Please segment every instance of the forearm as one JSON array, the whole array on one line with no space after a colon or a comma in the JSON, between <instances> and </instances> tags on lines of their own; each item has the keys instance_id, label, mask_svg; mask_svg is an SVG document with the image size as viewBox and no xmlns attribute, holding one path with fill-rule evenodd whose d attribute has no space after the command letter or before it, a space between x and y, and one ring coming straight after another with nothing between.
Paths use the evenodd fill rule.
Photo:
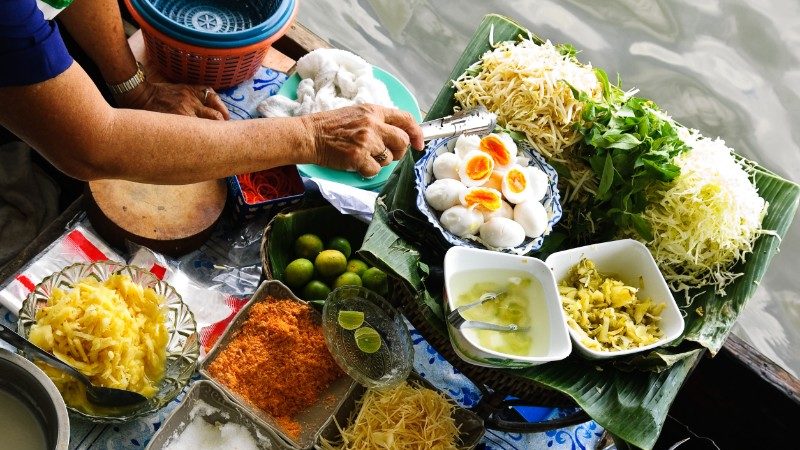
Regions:
<instances>
[{"instance_id":1,"label":"forearm","mask_svg":"<svg viewBox=\"0 0 800 450\"><path fill-rule=\"evenodd\" d=\"M224 122L151 112L110 108L78 64L74 63L66 72L46 82L30 86L0 89L0 122L35 148L57 167L71 176L82 179L118 178L149 183L178 184L218 178L238 173L246 173L286 164L312 162L313 141L301 119L269 119L232 122Z\"/></svg>"},{"instance_id":2,"label":"forearm","mask_svg":"<svg viewBox=\"0 0 800 450\"><path fill-rule=\"evenodd\" d=\"M58 17L78 44L99 68L106 83L113 84L118 84L128 79L136 73L137 68L135 59L127 42L122 23L119 7L116 0L76 0L58 16Z\"/></svg>"}]
</instances>

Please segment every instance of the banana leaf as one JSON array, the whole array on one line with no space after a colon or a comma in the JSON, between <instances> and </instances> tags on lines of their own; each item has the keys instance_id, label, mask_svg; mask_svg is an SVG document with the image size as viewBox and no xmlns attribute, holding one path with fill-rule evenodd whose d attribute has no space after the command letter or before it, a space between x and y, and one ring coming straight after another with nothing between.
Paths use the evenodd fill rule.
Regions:
<instances>
[{"instance_id":1,"label":"banana leaf","mask_svg":"<svg viewBox=\"0 0 800 450\"><path fill-rule=\"evenodd\" d=\"M599 362L586 360L575 354L564 360L514 372L568 395L596 421L614 435L639 448L651 449L659 435L668 411L680 388L705 351L716 353L722 345L742 309L755 290L797 210L800 187L764 169L758 168L755 179L759 194L771 204L762 228L774 231L774 235L765 234L758 239L753 253L741 268L743 274L728 290L726 297L717 296L712 291L698 292L691 307L685 309L686 329L681 339L670 347L627 359ZM416 190L413 169L414 159L421 155L409 153L398 165L379 196L374 217L360 252L363 257L393 273L417 293L416 300L425 312L424 316L434 328L445 334L442 316L441 289L428 288L430 267L440 264L444 246L437 246L435 230L427 224L415 205ZM490 43L533 36L521 26L502 16L488 14L479 26L430 110L427 120L451 114L455 104L451 82L490 48ZM547 253L558 249L548 248Z\"/></svg>"}]
</instances>

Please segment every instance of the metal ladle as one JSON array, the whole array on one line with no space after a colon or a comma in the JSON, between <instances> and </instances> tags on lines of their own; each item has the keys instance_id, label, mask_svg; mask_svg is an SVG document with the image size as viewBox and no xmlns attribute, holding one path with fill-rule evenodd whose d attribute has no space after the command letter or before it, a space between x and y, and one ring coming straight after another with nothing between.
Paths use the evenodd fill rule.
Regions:
<instances>
[{"instance_id":1,"label":"metal ladle","mask_svg":"<svg viewBox=\"0 0 800 450\"><path fill-rule=\"evenodd\" d=\"M467 305L463 305L453 310L447 317L448 322L455 327L472 328L496 331L515 332L528 331L531 327L521 327L516 324L500 325L486 322L470 320L466 319L462 314L463 311L479 306L489 301L505 296L505 292L499 293L485 293L476 301Z\"/></svg>"},{"instance_id":2,"label":"metal ladle","mask_svg":"<svg viewBox=\"0 0 800 450\"><path fill-rule=\"evenodd\" d=\"M86 395L88 400L95 405L106 407L125 407L145 402L149 399L138 393L120 389L95 386L86 376L73 367L67 364L48 352L44 351L4 325L0 324L0 338L19 349L29 352L49 365L68 374L86 386Z\"/></svg>"}]
</instances>

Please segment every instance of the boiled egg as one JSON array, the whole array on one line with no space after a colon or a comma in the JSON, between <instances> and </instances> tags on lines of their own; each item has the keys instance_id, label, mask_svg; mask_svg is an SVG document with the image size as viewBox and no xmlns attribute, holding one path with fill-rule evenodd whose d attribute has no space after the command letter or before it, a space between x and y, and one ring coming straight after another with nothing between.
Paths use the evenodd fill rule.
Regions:
<instances>
[{"instance_id":1,"label":"boiled egg","mask_svg":"<svg viewBox=\"0 0 800 450\"><path fill-rule=\"evenodd\" d=\"M462 194L468 189L461 181L448 178L444 178L435 181L428 186L424 192L424 196L428 204L434 209L438 211L443 211L453 206L460 204Z\"/></svg>"},{"instance_id":2,"label":"boiled egg","mask_svg":"<svg viewBox=\"0 0 800 450\"><path fill-rule=\"evenodd\" d=\"M530 200L542 201L548 190L550 181L546 173L542 171L539 167L531 166L527 168L531 189Z\"/></svg>"},{"instance_id":3,"label":"boiled egg","mask_svg":"<svg viewBox=\"0 0 800 450\"><path fill-rule=\"evenodd\" d=\"M482 214L474 209L467 208L461 205L457 205L445 210L440 217L440 224L448 231L459 237L464 237L470 235L475 235L479 230L483 222L483 218Z\"/></svg>"},{"instance_id":4,"label":"boiled egg","mask_svg":"<svg viewBox=\"0 0 800 450\"><path fill-rule=\"evenodd\" d=\"M481 138L476 135L462 135L457 138L454 149L455 155L462 159L470 152L474 150L479 150L479 146Z\"/></svg>"},{"instance_id":5,"label":"boiled egg","mask_svg":"<svg viewBox=\"0 0 800 450\"><path fill-rule=\"evenodd\" d=\"M516 205L513 212L513 220L517 223L521 225L524 230L526 236L534 238L540 236L546 232L548 227L548 215L544 207L539 201L534 200L530 200Z\"/></svg>"},{"instance_id":6,"label":"boiled egg","mask_svg":"<svg viewBox=\"0 0 800 450\"><path fill-rule=\"evenodd\" d=\"M448 153L439 154L434 160L432 167L434 176L437 180L446 179L452 179L459 180L459 175L458 171L461 159L453 153Z\"/></svg>"},{"instance_id":7,"label":"boiled egg","mask_svg":"<svg viewBox=\"0 0 800 450\"><path fill-rule=\"evenodd\" d=\"M509 167L516 163L516 158L518 150L516 144L513 140L510 135L504 133L500 134L491 133L480 140L480 150L490 155L494 161L496 167L501 168Z\"/></svg>"},{"instance_id":8,"label":"boiled egg","mask_svg":"<svg viewBox=\"0 0 800 450\"><path fill-rule=\"evenodd\" d=\"M480 226L480 237L484 244L490 247L499 248L507 248L516 247L523 243L525 238L525 232L522 226L513 220L501 217L494 217L489 220Z\"/></svg>"},{"instance_id":9,"label":"boiled egg","mask_svg":"<svg viewBox=\"0 0 800 450\"><path fill-rule=\"evenodd\" d=\"M502 189L502 178L506 171L502 170L495 169L492 173L487 181L482 185L485 187L489 187L501 191Z\"/></svg>"},{"instance_id":10,"label":"boiled egg","mask_svg":"<svg viewBox=\"0 0 800 450\"><path fill-rule=\"evenodd\" d=\"M513 165L503 176L501 186L502 193L509 202L516 204L524 202L530 199L531 195L531 183L528 170L518 165Z\"/></svg>"},{"instance_id":11,"label":"boiled egg","mask_svg":"<svg viewBox=\"0 0 800 450\"><path fill-rule=\"evenodd\" d=\"M487 221L494 217L501 217L511 219L513 219L513 208L507 201L502 201L501 207L495 211L479 210L483 215L485 221Z\"/></svg>"},{"instance_id":12,"label":"boiled egg","mask_svg":"<svg viewBox=\"0 0 800 450\"><path fill-rule=\"evenodd\" d=\"M462 183L469 187L475 186L479 186L485 183L490 177L494 168L494 161L488 154L478 150L473 150L463 158L459 167L459 177Z\"/></svg>"},{"instance_id":13,"label":"boiled egg","mask_svg":"<svg viewBox=\"0 0 800 450\"><path fill-rule=\"evenodd\" d=\"M495 211L501 208L503 202L501 192L495 189L483 187L471 187L463 191L460 198L460 203L464 206L470 208L478 208L481 212L486 211Z\"/></svg>"}]
</instances>

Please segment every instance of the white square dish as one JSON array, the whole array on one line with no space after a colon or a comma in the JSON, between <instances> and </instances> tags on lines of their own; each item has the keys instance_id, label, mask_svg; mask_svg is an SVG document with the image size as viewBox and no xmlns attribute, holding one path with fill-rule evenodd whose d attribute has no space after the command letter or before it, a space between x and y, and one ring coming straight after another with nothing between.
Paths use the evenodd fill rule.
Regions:
<instances>
[{"instance_id":1,"label":"white square dish","mask_svg":"<svg viewBox=\"0 0 800 450\"><path fill-rule=\"evenodd\" d=\"M445 255L444 264L446 309L448 314L456 308L457 299L468 292L470 285L491 280L492 274L501 271L511 274L523 273L539 283L541 290L540 298L531 298L532 311L536 311L541 314L531 314L531 335L541 343L538 349L534 348L529 355L523 356L505 353L490 349L480 343L474 330L454 326L448 322L448 332L455 351L462 359L473 364L490 367L523 368L567 358L571 351L571 344L555 281L549 269L542 261L535 258L496 252L488 250L463 247L451 247ZM465 273L469 281L464 280Z\"/></svg>"},{"instance_id":2,"label":"white square dish","mask_svg":"<svg viewBox=\"0 0 800 450\"><path fill-rule=\"evenodd\" d=\"M557 284L566 278L572 268L583 258L587 258L593 262L599 272L610 275L630 286L640 288L636 295L641 298L649 298L657 302L663 302L667 304L662 313L659 325L664 333L659 341L645 346L617 351L597 351L589 348L580 342L581 337L579 332L568 326L569 332L580 353L589 359L607 359L646 351L667 344L680 336L684 329L684 320L673 296L649 250L640 242L630 239L624 239L574 248L553 254L544 261L552 272ZM640 276L642 282L640 287Z\"/></svg>"}]
</instances>

